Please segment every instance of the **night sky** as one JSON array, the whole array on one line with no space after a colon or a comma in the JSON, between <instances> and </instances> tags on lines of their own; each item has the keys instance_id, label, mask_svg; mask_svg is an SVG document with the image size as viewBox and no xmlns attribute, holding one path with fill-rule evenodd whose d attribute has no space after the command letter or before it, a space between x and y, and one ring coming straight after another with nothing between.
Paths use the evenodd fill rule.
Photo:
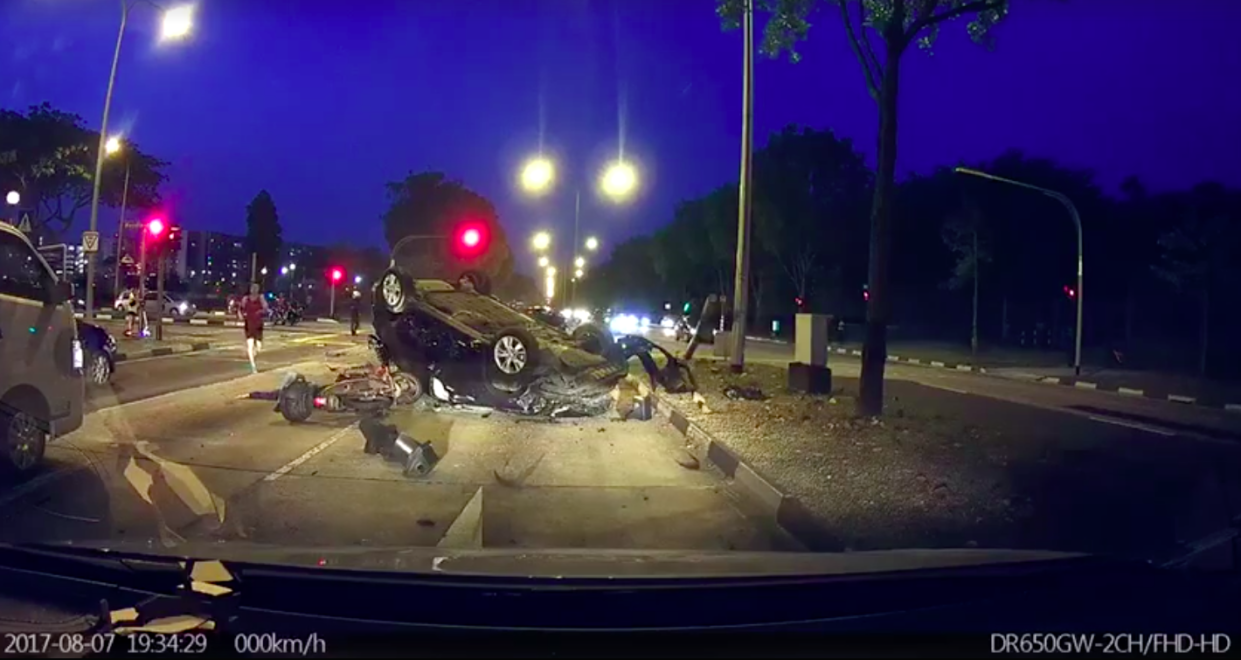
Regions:
<instances>
[{"instance_id":1,"label":"night sky","mask_svg":"<svg viewBox=\"0 0 1241 660\"><path fill-rule=\"evenodd\" d=\"M272 192L289 241L382 244L383 184L413 170L442 169L494 200L515 243L536 227L571 222L573 183L589 193L598 169L621 148L642 166L642 197L620 210L584 195L583 224L609 245L668 221L675 203L736 178L739 154L741 36L720 31L711 0L358 0L351 2L276 0L201 0L193 39L169 46L156 45L158 12L137 4L124 45L110 130L131 134L143 149L172 162L165 194L184 226L243 233L246 203L262 188ZM1241 42L1235 38L1241 1L1189 0L1174 4L1128 0L1016 0L992 52L968 42L961 22L947 26L933 55L915 52L906 58L902 82L899 173L994 157L1010 146L1094 170L1109 190L1134 173L1155 189L1182 187L1209 178L1241 186ZM1 0L0 5L0 99L13 110L44 101L79 114L97 128L120 11L117 0ZM798 64L760 59L756 75L756 138L760 146L770 132L790 123L831 128L856 142L873 163L876 112L835 15L822 13ZM516 173L525 155L538 151L541 136L546 149L559 158L563 187L555 199L535 205L516 192Z\"/></svg>"}]
</instances>

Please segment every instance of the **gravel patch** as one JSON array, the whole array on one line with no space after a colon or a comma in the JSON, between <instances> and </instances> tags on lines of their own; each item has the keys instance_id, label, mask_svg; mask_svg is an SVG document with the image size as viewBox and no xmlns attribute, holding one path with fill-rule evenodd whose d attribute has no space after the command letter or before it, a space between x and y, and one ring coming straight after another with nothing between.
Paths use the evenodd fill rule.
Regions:
<instances>
[{"instance_id":1,"label":"gravel patch","mask_svg":"<svg viewBox=\"0 0 1241 660\"><path fill-rule=\"evenodd\" d=\"M1088 420L979 397L968 397L903 382L888 381L885 415L878 419L855 417L856 379L835 378L831 396L816 396L787 392L785 368L750 362L744 375L733 375L722 361L698 358L693 364L707 412L685 395L660 394L756 470L803 504L825 535L814 543L816 550L852 550L921 547L988 547L1074 550L1148 557L1168 554L1176 542L1217 529L1228 514L1225 493L1241 483L1236 454L1217 448L1203 453L1200 446L1126 437L1120 444L1114 429L1104 438ZM770 398L760 401L730 399L722 393L729 385L758 388ZM1233 475L1219 478L1221 464ZM1234 493L1232 501L1241 505L1241 494Z\"/></svg>"}]
</instances>

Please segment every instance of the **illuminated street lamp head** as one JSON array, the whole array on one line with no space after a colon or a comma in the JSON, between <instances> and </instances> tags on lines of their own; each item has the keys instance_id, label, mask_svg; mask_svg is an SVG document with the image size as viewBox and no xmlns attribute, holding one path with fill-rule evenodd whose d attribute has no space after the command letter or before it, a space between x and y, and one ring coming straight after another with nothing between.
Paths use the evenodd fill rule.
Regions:
<instances>
[{"instance_id":1,"label":"illuminated street lamp head","mask_svg":"<svg viewBox=\"0 0 1241 660\"><path fill-rule=\"evenodd\" d=\"M187 4L170 8L164 12L161 25L161 39L166 40L177 40L187 37L192 32L194 5Z\"/></svg>"},{"instance_id":2,"label":"illuminated street lamp head","mask_svg":"<svg viewBox=\"0 0 1241 660\"><path fill-rule=\"evenodd\" d=\"M121 150L121 142L119 137L114 136L107 139L105 143L105 153L109 155L113 155Z\"/></svg>"},{"instance_id":3,"label":"illuminated street lamp head","mask_svg":"<svg viewBox=\"0 0 1241 660\"><path fill-rule=\"evenodd\" d=\"M631 195L637 186L637 173L633 166L624 161L618 160L607 167L601 176L600 186L605 195L617 200L621 200Z\"/></svg>"},{"instance_id":4,"label":"illuminated street lamp head","mask_svg":"<svg viewBox=\"0 0 1241 660\"><path fill-rule=\"evenodd\" d=\"M584 267L586 262L584 258L580 256L575 259L575 266L580 269Z\"/></svg>"},{"instance_id":5,"label":"illuminated street lamp head","mask_svg":"<svg viewBox=\"0 0 1241 660\"><path fill-rule=\"evenodd\" d=\"M549 159L539 156L528 161L524 166L521 173L521 184L524 190L531 193L542 193L547 191L552 185L555 176L554 165Z\"/></svg>"},{"instance_id":6,"label":"illuminated street lamp head","mask_svg":"<svg viewBox=\"0 0 1241 660\"><path fill-rule=\"evenodd\" d=\"M546 273L548 277L554 277L557 271L554 266L547 266Z\"/></svg>"},{"instance_id":7,"label":"illuminated street lamp head","mask_svg":"<svg viewBox=\"0 0 1241 660\"><path fill-rule=\"evenodd\" d=\"M551 234L545 231L540 231L533 236L532 241L532 245L534 249L540 251L548 249L551 243Z\"/></svg>"},{"instance_id":8,"label":"illuminated street lamp head","mask_svg":"<svg viewBox=\"0 0 1241 660\"><path fill-rule=\"evenodd\" d=\"M15 206L20 203L21 197L20 193L16 190L12 190L7 193L5 197L6 203L10 205Z\"/></svg>"},{"instance_id":9,"label":"illuminated street lamp head","mask_svg":"<svg viewBox=\"0 0 1241 660\"><path fill-rule=\"evenodd\" d=\"M594 251L598 249L599 245L598 239L594 237L588 237L585 242L585 248L590 251Z\"/></svg>"},{"instance_id":10,"label":"illuminated street lamp head","mask_svg":"<svg viewBox=\"0 0 1241 660\"><path fill-rule=\"evenodd\" d=\"M541 256L538 260L538 266L542 268L546 268L550 263L550 259L546 256Z\"/></svg>"},{"instance_id":11,"label":"illuminated street lamp head","mask_svg":"<svg viewBox=\"0 0 1241 660\"><path fill-rule=\"evenodd\" d=\"M579 268L575 270L575 274L574 275L576 279L579 279L583 277L584 273L583 269Z\"/></svg>"}]
</instances>

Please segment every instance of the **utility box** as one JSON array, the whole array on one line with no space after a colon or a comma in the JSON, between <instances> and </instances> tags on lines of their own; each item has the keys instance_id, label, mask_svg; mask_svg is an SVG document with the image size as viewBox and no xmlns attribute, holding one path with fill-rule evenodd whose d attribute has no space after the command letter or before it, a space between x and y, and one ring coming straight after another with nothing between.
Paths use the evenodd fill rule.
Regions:
<instances>
[{"instance_id":1,"label":"utility box","mask_svg":"<svg viewBox=\"0 0 1241 660\"><path fill-rule=\"evenodd\" d=\"M715 335L712 350L712 355L721 358L729 358L731 355L731 331L720 330Z\"/></svg>"},{"instance_id":2,"label":"utility box","mask_svg":"<svg viewBox=\"0 0 1241 660\"><path fill-rule=\"evenodd\" d=\"M814 314L796 314L796 320L794 342L794 361L788 365L788 387L790 391L817 394L825 394L831 392L831 370L827 367L828 355L828 335L833 319L830 315Z\"/></svg>"}]
</instances>

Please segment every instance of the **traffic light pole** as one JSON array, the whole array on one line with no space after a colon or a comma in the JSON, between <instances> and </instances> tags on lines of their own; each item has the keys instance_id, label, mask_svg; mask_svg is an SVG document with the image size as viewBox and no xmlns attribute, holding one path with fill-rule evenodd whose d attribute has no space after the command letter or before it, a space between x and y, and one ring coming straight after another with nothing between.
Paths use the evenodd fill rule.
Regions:
<instances>
[{"instance_id":1,"label":"traffic light pole","mask_svg":"<svg viewBox=\"0 0 1241 660\"><path fill-rule=\"evenodd\" d=\"M139 327L139 336L141 336L145 330L145 325L147 308L145 296L147 271L146 267L147 259L147 232L144 227L141 232L139 265L138 269L139 273L139 284L137 294L138 297L136 303L138 309Z\"/></svg>"},{"instance_id":2,"label":"traffic light pole","mask_svg":"<svg viewBox=\"0 0 1241 660\"><path fill-rule=\"evenodd\" d=\"M165 279L164 275L165 267L164 269L165 259L162 251L157 260L157 294L156 299L157 315L155 323L155 337L156 341L163 341L162 327Z\"/></svg>"},{"instance_id":3,"label":"traffic light pole","mask_svg":"<svg viewBox=\"0 0 1241 660\"><path fill-rule=\"evenodd\" d=\"M330 304L329 317L335 319L336 287L336 280L333 278L330 285L330 292L329 296Z\"/></svg>"}]
</instances>

